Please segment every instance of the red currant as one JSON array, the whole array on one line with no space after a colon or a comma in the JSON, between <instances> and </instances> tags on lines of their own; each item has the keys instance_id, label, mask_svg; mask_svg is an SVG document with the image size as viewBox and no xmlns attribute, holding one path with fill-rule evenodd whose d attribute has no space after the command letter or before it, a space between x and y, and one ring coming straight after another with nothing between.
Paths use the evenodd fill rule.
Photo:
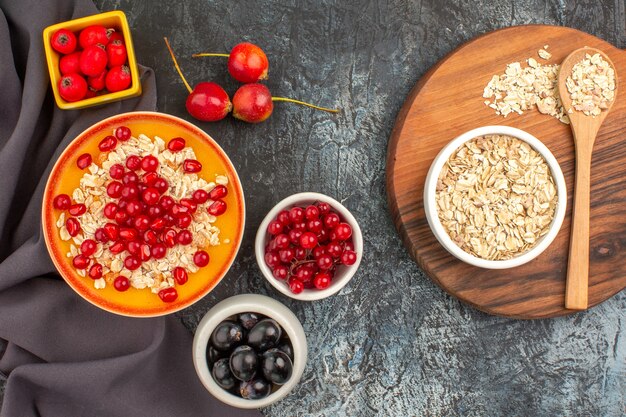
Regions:
<instances>
[{"instance_id":1,"label":"red currant","mask_svg":"<svg viewBox=\"0 0 626 417\"><path fill-rule=\"evenodd\" d=\"M286 280L289 275L289 269L287 266L283 265L278 265L273 271L273 276L277 279L282 280Z\"/></svg>"},{"instance_id":2,"label":"red currant","mask_svg":"<svg viewBox=\"0 0 626 417\"><path fill-rule=\"evenodd\" d=\"M305 212L305 218L308 220L315 220L319 218L320 213L318 207L317 207L313 205L310 205L306 207Z\"/></svg>"},{"instance_id":3,"label":"red currant","mask_svg":"<svg viewBox=\"0 0 626 417\"><path fill-rule=\"evenodd\" d=\"M356 262L357 258L356 254L355 252L350 250L345 250L341 256L341 262L345 265L349 266L354 264Z\"/></svg>"},{"instance_id":4,"label":"red currant","mask_svg":"<svg viewBox=\"0 0 626 417\"><path fill-rule=\"evenodd\" d=\"M292 223L301 223L304 219L304 210L300 207L294 207L290 209L289 213L289 217Z\"/></svg>"},{"instance_id":5,"label":"red currant","mask_svg":"<svg viewBox=\"0 0 626 417\"><path fill-rule=\"evenodd\" d=\"M277 235L283 232L283 224L276 220L274 220L269 223L268 228L268 233L272 235Z\"/></svg>"},{"instance_id":6,"label":"red currant","mask_svg":"<svg viewBox=\"0 0 626 417\"><path fill-rule=\"evenodd\" d=\"M331 278L330 274L323 272L321 272L316 274L313 280L313 283L316 289L322 290L325 289L329 287L331 283Z\"/></svg>"},{"instance_id":7,"label":"red currant","mask_svg":"<svg viewBox=\"0 0 626 417\"><path fill-rule=\"evenodd\" d=\"M310 232L304 232L300 237L300 238L299 242L301 247L305 249L311 249L315 247L317 245L318 241L317 237L314 233Z\"/></svg>"},{"instance_id":8,"label":"red currant","mask_svg":"<svg viewBox=\"0 0 626 417\"><path fill-rule=\"evenodd\" d=\"M341 241L345 241L350 238L352 234L352 230L350 226L346 223L340 223L333 229L333 233L335 234L336 239Z\"/></svg>"},{"instance_id":9,"label":"red currant","mask_svg":"<svg viewBox=\"0 0 626 417\"><path fill-rule=\"evenodd\" d=\"M288 284L290 289L293 294L301 294L304 289L304 284L299 280L293 277L289 279Z\"/></svg>"}]
</instances>

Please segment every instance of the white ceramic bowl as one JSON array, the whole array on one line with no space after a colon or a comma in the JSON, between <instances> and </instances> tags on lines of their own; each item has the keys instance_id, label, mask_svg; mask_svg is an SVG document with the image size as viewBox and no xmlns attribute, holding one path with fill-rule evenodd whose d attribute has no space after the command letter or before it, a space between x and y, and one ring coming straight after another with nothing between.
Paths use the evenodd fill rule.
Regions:
<instances>
[{"instance_id":1,"label":"white ceramic bowl","mask_svg":"<svg viewBox=\"0 0 626 417\"><path fill-rule=\"evenodd\" d=\"M197 327L193 342L193 360L196 371L200 380L208 391L216 398L225 403L238 408L249 409L265 407L286 397L297 384L301 378L306 364L308 352L306 337L301 324L295 315L285 306L279 302L266 296L251 294L232 296L217 304L207 312ZM222 388L214 381L207 363L206 352L210 337L216 326L227 318L243 312L255 312L276 320L290 338L294 354L293 370L291 378L277 390L267 397L257 400L250 400L238 397L228 392Z\"/></svg>"},{"instance_id":2,"label":"white ceramic bowl","mask_svg":"<svg viewBox=\"0 0 626 417\"><path fill-rule=\"evenodd\" d=\"M292 298L305 301L319 300L330 296L340 291L352 278L356 272L362 259L363 247L363 241L361 231L355 218L343 205L334 199L323 194L311 192L305 192L292 195L282 200L272 208L262 222L257 233L255 243L255 250L257 262L261 271L270 284L282 293ZM270 222L277 216L280 211L296 206L305 206L317 201L326 202L338 213L343 221L349 224L352 229L352 237L357 259L355 263L349 266L339 265L329 287L323 290L311 289L305 289L299 294L293 294L285 281L280 281L274 277L271 270L266 264L264 259L265 247L269 239L267 229Z\"/></svg>"},{"instance_id":3,"label":"white ceramic bowl","mask_svg":"<svg viewBox=\"0 0 626 417\"><path fill-rule=\"evenodd\" d=\"M435 236L448 252L459 259L471 265L489 269L503 269L515 267L528 262L540 255L552 242L557 235L564 219L567 201L567 193L565 181L560 167L556 159L546 146L538 139L532 135L522 130L506 126L485 126L467 132L459 136L444 147L434 160L427 175L424 191L424 207L427 220ZM439 220L435 197L437 181L442 168L453 152L466 142L477 137L491 134L500 134L515 137L527 143L543 156L550 168L557 190L557 196L558 200L554 217L547 234L542 237L535 246L528 251L508 260L486 260L472 255L464 251L452 241Z\"/></svg>"}]
</instances>

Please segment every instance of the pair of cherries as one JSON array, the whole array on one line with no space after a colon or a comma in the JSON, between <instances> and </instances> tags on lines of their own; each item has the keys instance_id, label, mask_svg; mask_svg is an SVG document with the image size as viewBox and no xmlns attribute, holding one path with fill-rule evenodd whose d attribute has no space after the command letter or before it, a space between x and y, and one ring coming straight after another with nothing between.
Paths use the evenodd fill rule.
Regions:
<instances>
[{"instance_id":1,"label":"pair of cherries","mask_svg":"<svg viewBox=\"0 0 626 417\"><path fill-rule=\"evenodd\" d=\"M290 102L333 113L337 113L338 109L332 109L316 106L312 104L289 98L281 97L273 97L267 87L257 81L267 79L269 64L267 57L261 48L251 43L239 43L231 50L230 54L208 53L193 54L193 57L217 56L222 57L228 57L228 70L233 78L245 84L236 91L231 101L226 91L218 84L214 82L200 82L193 90L185 78L177 62L176 58L167 38L164 39L173 61L174 65L189 93L186 103L187 112L195 118L202 121L219 121L226 117L231 110L235 118L250 123L258 123L264 121L273 113L273 101Z\"/></svg>"}]
</instances>

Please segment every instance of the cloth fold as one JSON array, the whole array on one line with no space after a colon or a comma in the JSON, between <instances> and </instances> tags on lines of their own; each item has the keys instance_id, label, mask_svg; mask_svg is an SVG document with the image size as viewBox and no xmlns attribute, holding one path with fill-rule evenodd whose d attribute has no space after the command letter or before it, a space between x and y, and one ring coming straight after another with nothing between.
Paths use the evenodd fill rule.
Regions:
<instances>
[{"instance_id":1,"label":"cloth fold","mask_svg":"<svg viewBox=\"0 0 626 417\"><path fill-rule=\"evenodd\" d=\"M212 416L259 416L259 412L233 409L212 398L197 379L191 357L191 333L174 317L139 319L122 317L100 310L82 299L58 276L45 247L40 221L43 190L52 165L71 140L89 126L107 117L127 111L156 109L156 86L152 70L141 67L143 95L137 98L79 111L63 111L56 107L51 91L42 43L42 30L48 25L99 12L89 0L0 0L0 172L0 326L0 372L7 376L6 388L0 413L2 417L43 417Z\"/></svg>"}]
</instances>

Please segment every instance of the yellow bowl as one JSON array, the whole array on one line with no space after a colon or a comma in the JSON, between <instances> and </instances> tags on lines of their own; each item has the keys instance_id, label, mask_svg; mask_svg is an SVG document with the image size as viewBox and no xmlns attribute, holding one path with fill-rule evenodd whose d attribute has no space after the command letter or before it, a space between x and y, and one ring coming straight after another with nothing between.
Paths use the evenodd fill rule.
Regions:
<instances>
[{"instance_id":1,"label":"yellow bowl","mask_svg":"<svg viewBox=\"0 0 626 417\"><path fill-rule=\"evenodd\" d=\"M60 23L45 28L43 32L43 40L50 77L55 100L60 109L77 109L94 106L133 97L139 96L142 91L130 30L125 14L120 11L111 11ZM51 37L58 29L66 29L72 31L78 36L78 32L91 25L101 25L108 28L113 27L122 31L127 52L128 66L131 72L132 83L129 88L121 91L105 94L73 102L66 101L59 95L58 84L62 76L59 67L59 62L61 55L51 47Z\"/></svg>"}]
</instances>

